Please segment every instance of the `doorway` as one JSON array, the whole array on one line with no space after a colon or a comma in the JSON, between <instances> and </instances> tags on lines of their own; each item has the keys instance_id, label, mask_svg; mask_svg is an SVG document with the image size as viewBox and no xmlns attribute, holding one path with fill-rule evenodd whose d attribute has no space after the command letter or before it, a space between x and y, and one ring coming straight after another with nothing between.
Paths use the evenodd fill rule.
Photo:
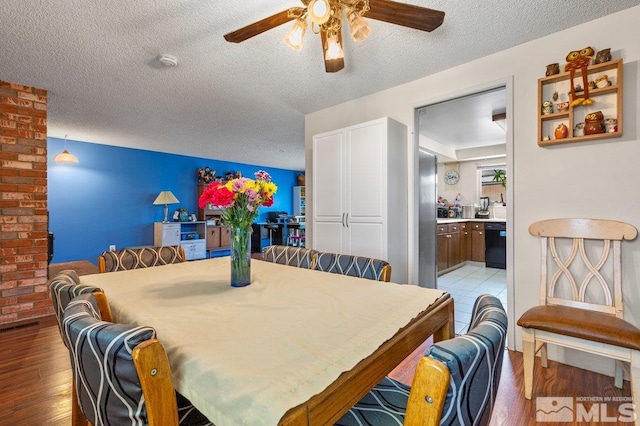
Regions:
<instances>
[{"instance_id":1,"label":"doorway","mask_svg":"<svg viewBox=\"0 0 640 426\"><path fill-rule=\"evenodd\" d=\"M506 269L488 267L484 262L470 261L462 255L463 266L447 270L437 278L437 287L450 293L455 301L456 333L464 333L468 327L468 323L475 298L481 294L489 293L499 297L512 319L513 317L511 258L512 237L508 211L514 211L508 201L513 199L511 186L501 187L501 181L483 184L483 180L492 179L497 169L512 175L512 108L512 78L503 81L427 102L415 109L415 132L419 148L437 156L437 195L448 210L447 220L456 219L462 223L467 216L463 218L457 206L479 206L481 196L489 196L492 203L508 203L499 212L505 219L507 229L500 235L505 235L507 255ZM457 177L445 182L444 175ZM498 195L486 195L491 189ZM508 339L513 343L513 332ZM468 221L475 221L475 215ZM437 217L437 210L432 214Z\"/></svg>"}]
</instances>

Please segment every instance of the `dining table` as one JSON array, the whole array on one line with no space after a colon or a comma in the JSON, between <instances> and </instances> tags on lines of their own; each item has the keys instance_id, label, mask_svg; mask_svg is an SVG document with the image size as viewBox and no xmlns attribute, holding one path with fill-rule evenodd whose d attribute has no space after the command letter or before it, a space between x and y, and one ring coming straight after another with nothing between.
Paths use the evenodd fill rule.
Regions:
<instances>
[{"instance_id":1,"label":"dining table","mask_svg":"<svg viewBox=\"0 0 640 426\"><path fill-rule=\"evenodd\" d=\"M236 425L331 425L377 383L431 336L436 341L452 338L454 334L453 299L444 291L411 285L377 281L256 260L251 261L251 285L231 288L229 256L146 268L81 276L81 283L103 288L116 322L153 327L167 352L175 388L217 426Z\"/></svg>"}]
</instances>

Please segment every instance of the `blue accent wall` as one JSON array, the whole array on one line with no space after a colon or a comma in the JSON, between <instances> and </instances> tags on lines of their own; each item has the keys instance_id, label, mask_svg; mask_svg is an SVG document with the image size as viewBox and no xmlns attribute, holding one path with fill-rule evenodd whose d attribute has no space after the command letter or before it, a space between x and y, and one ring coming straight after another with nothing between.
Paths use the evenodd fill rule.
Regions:
<instances>
[{"instance_id":1,"label":"blue accent wall","mask_svg":"<svg viewBox=\"0 0 640 426\"><path fill-rule=\"evenodd\" d=\"M179 204L169 205L169 220L177 208L184 207L197 215L197 168L208 166L216 170L218 176L230 171L241 171L243 176L251 178L256 171L263 169L270 173L278 188L273 204L270 208L261 207L259 221L265 221L267 211L285 211L292 215L292 187L297 184L298 171L273 168L201 158L67 140L67 150L79 158L79 164L60 164L53 161L54 157L64 149L64 139L48 138L48 190L49 230L55 234L53 263L87 260L97 265L97 257L113 243L118 248L153 244L153 223L163 220L163 206L152 205L160 191L169 190L180 200Z\"/></svg>"}]
</instances>

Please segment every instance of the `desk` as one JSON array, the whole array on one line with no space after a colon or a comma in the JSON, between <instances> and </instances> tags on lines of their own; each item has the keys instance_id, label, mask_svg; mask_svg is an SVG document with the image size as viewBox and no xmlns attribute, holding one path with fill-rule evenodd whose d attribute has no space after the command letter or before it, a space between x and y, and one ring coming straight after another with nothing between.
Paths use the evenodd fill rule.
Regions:
<instances>
[{"instance_id":1,"label":"desk","mask_svg":"<svg viewBox=\"0 0 640 426\"><path fill-rule=\"evenodd\" d=\"M166 349L172 369L175 387L216 425L264 425L331 424L354 403L432 334L436 333L436 340L453 337L453 303L448 294L437 290L374 281L287 266L256 260L252 262L252 285L233 289L229 284L229 257L224 257L134 270L84 276L81 283L104 288L116 321L154 327Z\"/></svg>"}]
</instances>

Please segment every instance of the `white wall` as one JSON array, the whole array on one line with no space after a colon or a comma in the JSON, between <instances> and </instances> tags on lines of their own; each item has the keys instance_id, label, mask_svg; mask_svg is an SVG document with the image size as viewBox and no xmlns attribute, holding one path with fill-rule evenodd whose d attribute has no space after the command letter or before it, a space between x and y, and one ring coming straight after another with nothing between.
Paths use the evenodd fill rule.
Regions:
<instances>
[{"instance_id":1,"label":"white wall","mask_svg":"<svg viewBox=\"0 0 640 426\"><path fill-rule=\"evenodd\" d=\"M538 300L539 253L537 240L528 234L527 227L534 221L555 217L588 217L621 220L640 228L640 145L637 126L640 116L638 105L640 98L638 64L640 56L640 5L596 20L409 83L307 115L305 124L307 180L311 175L311 141L314 134L385 116L389 116L413 128L413 108L437 99L442 99L513 77L513 141L507 149L510 193L508 209L512 250L508 256L510 302L515 301L510 310L510 346L515 336L516 349L521 350L520 331L514 324L518 317ZM582 48L589 44L597 50L610 47L614 58L622 58L624 62L624 134L621 138L543 148L537 146L537 79L544 76L546 64L562 61L569 51ZM623 245L623 278L625 297L625 318L640 327L640 267L640 238ZM611 373L610 364L576 353L551 350L550 357L589 369Z\"/></svg>"}]
</instances>

